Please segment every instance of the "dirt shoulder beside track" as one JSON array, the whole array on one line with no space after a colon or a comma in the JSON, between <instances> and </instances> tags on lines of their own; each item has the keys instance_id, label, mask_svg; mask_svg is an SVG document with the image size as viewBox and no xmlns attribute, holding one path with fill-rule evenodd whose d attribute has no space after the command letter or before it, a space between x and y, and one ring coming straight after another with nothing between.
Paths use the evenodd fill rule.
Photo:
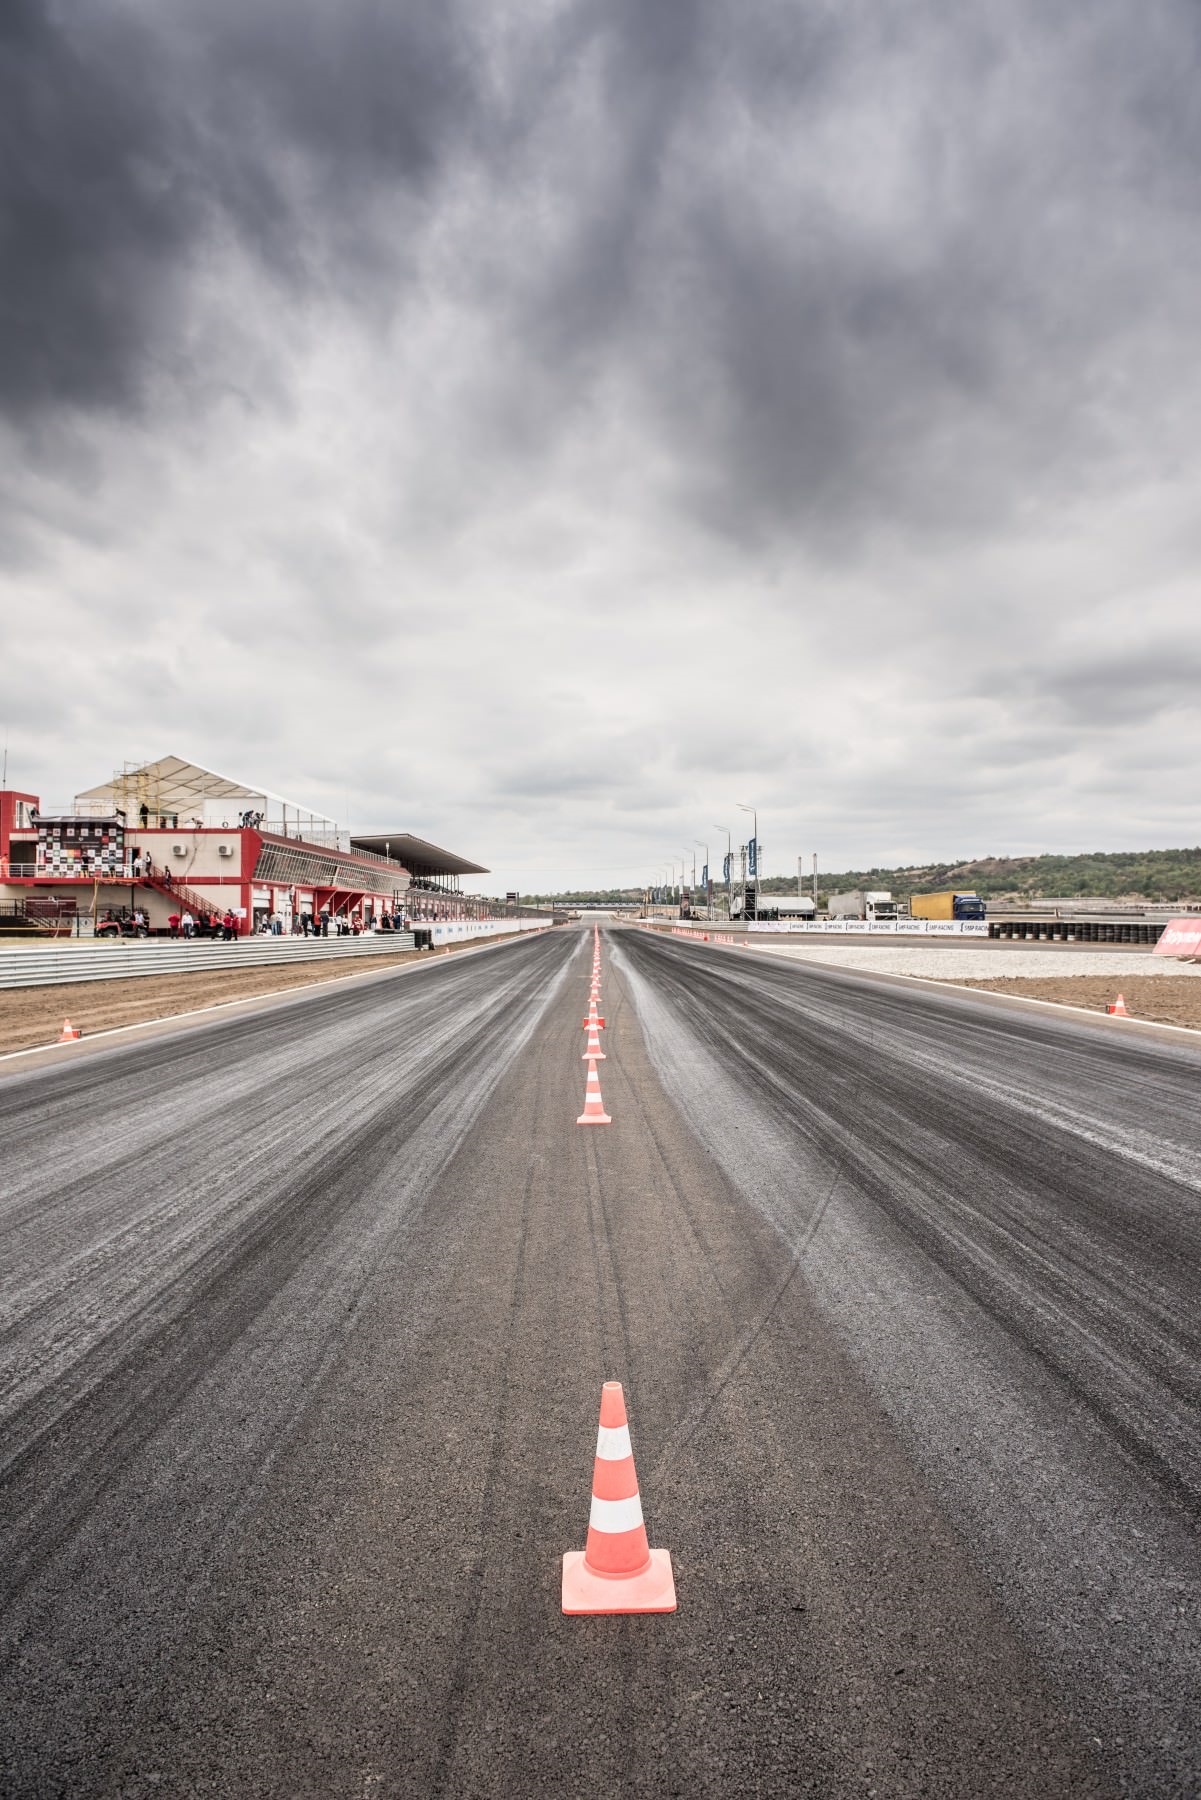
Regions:
<instances>
[{"instance_id":1,"label":"dirt shoulder beside track","mask_svg":"<svg viewBox=\"0 0 1201 1800\"><path fill-rule=\"evenodd\" d=\"M1102 1012L1122 994L1129 1012L1138 1019L1201 1029L1201 982L1190 976L1069 976L1048 978L960 979L949 973L938 978L954 985L1064 1004Z\"/></svg>"},{"instance_id":2,"label":"dirt shoulder beside track","mask_svg":"<svg viewBox=\"0 0 1201 1800\"><path fill-rule=\"evenodd\" d=\"M55 1043L66 1018L86 1035L103 1030L172 1017L226 1002L323 983L350 975L374 973L405 963L434 959L442 953L416 950L359 959L317 961L310 963L94 981L42 987L0 990L0 1054ZM473 940L451 947L455 952L499 941L495 938Z\"/></svg>"}]
</instances>

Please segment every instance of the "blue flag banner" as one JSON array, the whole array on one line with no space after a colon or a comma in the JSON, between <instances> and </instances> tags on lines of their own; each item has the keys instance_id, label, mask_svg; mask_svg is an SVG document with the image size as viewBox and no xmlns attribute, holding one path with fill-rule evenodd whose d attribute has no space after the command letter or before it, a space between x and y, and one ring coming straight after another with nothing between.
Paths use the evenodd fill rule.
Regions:
<instances>
[{"instance_id":1,"label":"blue flag banner","mask_svg":"<svg viewBox=\"0 0 1201 1800\"><path fill-rule=\"evenodd\" d=\"M707 862L703 867L701 879L702 886L707 892L709 881L709 871Z\"/></svg>"},{"instance_id":2,"label":"blue flag banner","mask_svg":"<svg viewBox=\"0 0 1201 1800\"><path fill-rule=\"evenodd\" d=\"M723 861L723 880L728 884L731 878L731 856L728 852Z\"/></svg>"},{"instance_id":3,"label":"blue flag banner","mask_svg":"<svg viewBox=\"0 0 1201 1800\"><path fill-rule=\"evenodd\" d=\"M752 877L757 877L758 844L757 839L753 837L750 841L748 847L748 874Z\"/></svg>"}]
</instances>

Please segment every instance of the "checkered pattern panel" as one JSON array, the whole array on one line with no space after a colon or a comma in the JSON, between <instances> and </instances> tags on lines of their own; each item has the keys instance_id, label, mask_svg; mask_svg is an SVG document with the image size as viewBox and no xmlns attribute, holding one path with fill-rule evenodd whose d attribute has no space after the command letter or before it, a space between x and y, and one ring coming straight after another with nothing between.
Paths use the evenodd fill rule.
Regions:
<instances>
[{"instance_id":1,"label":"checkered pattern panel","mask_svg":"<svg viewBox=\"0 0 1201 1800\"><path fill-rule=\"evenodd\" d=\"M120 877L125 871L124 828L110 821L39 821L36 870L39 875L67 877L111 876Z\"/></svg>"}]
</instances>

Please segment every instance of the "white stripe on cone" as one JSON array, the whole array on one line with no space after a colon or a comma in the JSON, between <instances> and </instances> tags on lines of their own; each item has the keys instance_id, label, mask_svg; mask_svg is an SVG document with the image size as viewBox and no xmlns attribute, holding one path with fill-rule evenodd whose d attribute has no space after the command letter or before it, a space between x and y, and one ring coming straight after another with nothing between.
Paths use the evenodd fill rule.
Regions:
<instances>
[{"instance_id":1,"label":"white stripe on cone","mask_svg":"<svg viewBox=\"0 0 1201 1800\"><path fill-rule=\"evenodd\" d=\"M598 1427L598 1436L596 1454L598 1459L609 1461L620 1461L632 1455L632 1448L628 1424L620 1427Z\"/></svg>"},{"instance_id":2,"label":"white stripe on cone","mask_svg":"<svg viewBox=\"0 0 1201 1800\"><path fill-rule=\"evenodd\" d=\"M599 1080L594 1062L589 1062L587 1076L584 1113L577 1119L577 1124L611 1122L610 1116L604 1113Z\"/></svg>"},{"instance_id":3,"label":"white stripe on cone","mask_svg":"<svg viewBox=\"0 0 1201 1800\"><path fill-rule=\"evenodd\" d=\"M635 1529L644 1523L639 1493L628 1498L619 1500L604 1500L592 1495L589 1524L591 1529L609 1533L620 1533Z\"/></svg>"}]
</instances>

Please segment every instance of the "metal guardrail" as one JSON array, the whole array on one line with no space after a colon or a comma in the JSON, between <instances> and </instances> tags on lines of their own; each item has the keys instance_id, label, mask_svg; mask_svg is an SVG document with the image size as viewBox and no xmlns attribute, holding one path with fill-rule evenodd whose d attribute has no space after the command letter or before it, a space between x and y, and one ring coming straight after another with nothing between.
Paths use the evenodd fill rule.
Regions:
<instances>
[{"instance_id":1,"label":"metal guardrail","mask_svg":"<svg viewBox=\"0 0 1201 1800\"><path fill-rule=\"evenodd\" d=\"M0 949L0 990L208 970L285 965L296 962L337 958L356 959L414 949L413 933L393 932L346 938L281 938L259 935L224 943L205 940L99 944L74 942L51 948L39 945L18 949Z\"/></svg>"}]
</instances>

